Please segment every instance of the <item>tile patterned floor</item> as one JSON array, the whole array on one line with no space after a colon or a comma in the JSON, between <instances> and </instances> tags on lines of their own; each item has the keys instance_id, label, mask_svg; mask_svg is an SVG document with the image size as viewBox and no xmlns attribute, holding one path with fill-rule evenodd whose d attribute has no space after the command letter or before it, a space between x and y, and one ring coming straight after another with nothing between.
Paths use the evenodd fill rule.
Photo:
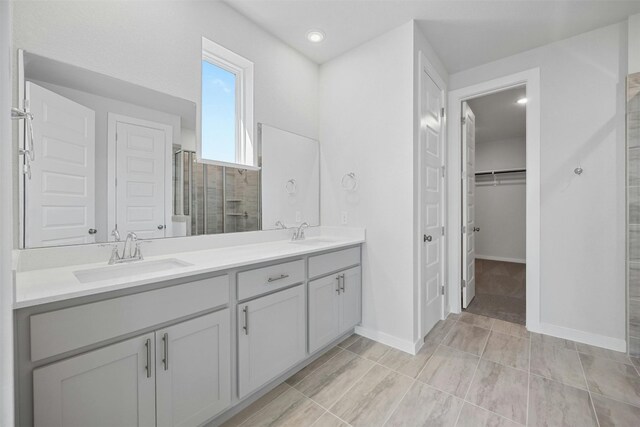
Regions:
<instances>
[{"instance_id":1,"label":"tile patterned floor","mask_svg":"<svg viewBox=\"0 0 640 427\"><path fill-rule=\"evenodd\" d=\"M418 355L412 356L357 335L349 337L223 425L226 426L300 426L327 427L366 426L456 426L460 427L497 426L562 426L577 427L640 426L640 360L628 358L625 354L543 335L530 333L521 325L464 312L439 322L427 337Z\"/></svg>"},{"instance_id":2,"label":"tile patterned floor","mask_svg":"<svg viewBox=\"0 0 640 427\"><path fill-rule=\"evenodd\" d=\"M476 277L476 294L466 311L470 313L487 316L524 325L526 318L526 264L476 259L475 273Z\"/></svg>"}]
</instances>

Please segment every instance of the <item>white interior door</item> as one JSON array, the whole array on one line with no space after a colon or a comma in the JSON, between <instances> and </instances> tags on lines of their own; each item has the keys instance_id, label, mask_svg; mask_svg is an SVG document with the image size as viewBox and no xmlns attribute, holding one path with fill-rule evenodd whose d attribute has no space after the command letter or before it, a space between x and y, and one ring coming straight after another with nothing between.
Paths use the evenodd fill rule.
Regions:
<instances>
[{"instance_id":1,"label":"white interior door","mask_svg":"<svg viewBox=\"0 0 640 427\"><path fill-rule=\"evenodd\" d=\"M463 208L462 245L463 250L462 263L462 277L463 281L462 298L462 307L467 308L475 295L475 239L474 235L475 229L475 115L466 102L463 102L462 133L463 175L462 183L463 187L463 197L462 204Z\"/></svg>"},{"instance_id":2,"label":"white interior door","mask_svg":"<svg viewBox=\"0 0 640 427\"><path fill-rule=\"evenodd\" d=\"M166 164L168 156L167 147L171 148L171 127L134 119L117 119L115 127L115 188L115 198L116 212L115 225L123 238L129 232L135 232L140 239L165 237L167 224L171 222L170 213L167 209L171 201L166 199L167 176L171 177L171 171Z\"/></svg>"},{"instance_id":3,"label":"white interior door","mask_svg":"<svg viewBox=\"0 0 640 427\"><path fill-rule=\"evenodd\" d=\"M31 164L31 177L25 176L25 247L52 246L95 242L95 112L83 106L31 82L26 82L26 95L33 118L33 147L35 156Z\"/></svg>"},{"instance_id":4,"label":"white interior door","mask_svg":"<svg viewBox=\"0 0 640 427\"><path fill-rule=\"evenodd\" d=\"M443 203L443 166L442 121L443 91L423 69L421 80L421 115L420 119L421 169L423 245L422 255L423 335L427 334L442 316L443 296L442 290L443 280L443 244L444 240L442 231Z\"/></svg>"}]
</instances>

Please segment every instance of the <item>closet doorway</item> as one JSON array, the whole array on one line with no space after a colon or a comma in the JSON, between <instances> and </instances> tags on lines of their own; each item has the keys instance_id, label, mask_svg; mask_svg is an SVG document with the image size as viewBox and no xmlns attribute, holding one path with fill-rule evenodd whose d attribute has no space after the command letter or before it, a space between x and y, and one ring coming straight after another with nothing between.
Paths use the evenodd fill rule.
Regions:
<instances>
[{"instance_id":1,"label":"closet doorway","mask_svg":"<svg viewBox=\"0 0 640 427\"><path fill-rule=\"evenodd\" d=\"M462 281L461 304L464 311L524 325L526 321L526 212L527 208L526 157L527 148L526 133L526 86L522 85L469 99L462 103L462 178L462 260L461 267Z\"/></svg>"}]
</instances>

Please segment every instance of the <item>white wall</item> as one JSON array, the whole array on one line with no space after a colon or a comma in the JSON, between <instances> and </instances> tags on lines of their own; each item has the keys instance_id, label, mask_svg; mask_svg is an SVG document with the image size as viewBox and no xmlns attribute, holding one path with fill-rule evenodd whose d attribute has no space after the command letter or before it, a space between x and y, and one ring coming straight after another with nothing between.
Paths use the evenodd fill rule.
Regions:
<instances>
[{"instance_id":1,"label":"white wall","mask_svg":"<svg viewBox=\"0 0 640 427\"><path fill-rule=\"evenodd\" d=\"M341 211L348 214L348 225L367 227L367 241L363 250L362 270L363 274L363 330L375 332L378 339L403 343L413 343L413 227L413 23L410 22L360 46L322 65L320 69L320 107L321 175L321 221L323 225L340 225ZM347 172L354 172L359 180L357 192L349 193L341 189L340 180Z\"/></svg>"},{"instance_id":2,"label":"white wall","mask_svg":"<svg viewBox=\"0 0 640 427\"><path fill-rule=\"evenodd\" d=\"M625 154L625 76L627 72L627 23L622 22L449 76L450 89L456 89L540 66L541 80L541 277L541 323L557 334L570 334L602 343L624 343L625 335L625 192L624 188ZM580 163L585 172L579 177L572 172Z\"/></svg>"},{"instance_id":3,"label":"white wall","mask_svg":"<svg viewBox=\"0 0 640 427\"><path fill-rule=\"evenodd\" d=\"M108 75L197 103L200 91L201 40L203 36L253 61L255 66L254 86L254 120L317 139L318 135L318 66L221 2L182 1L160 2L66 1L42 2L19 1L13 3L14 74L16 65L15 50L21 48L34 53ZM17 184L13 198L17 204Z\"/></svg>"},{"instance_id":4,"label":"white wall","mask_svg":"<svg viewBox=\"0 0 640 427\"><path fill-rule=\"evenodd\" d=\"M14 426L13 338L13 313L12 308L14 299L12 283L13 279L11 270L13 231L13 215L12 204L6 202L11 200L12 194L13 169L12 162L14 151L10 143L12 128L8 110L12 106L11 97L11 27L10 14L11 4L7 2L0 2L0 111L4 112L0 117L0 201L0 267L0 395L0 426Z\"/></svg>"},{"instance_id":5,"label":"white wall","mask_svg":"<svg viewBox=\"0 0 640 427\"><path fill-rule=\"evenodd\" d=\"M486 184L488 178L476 180L475 215L475 225L481 229L475 235L476 258L501 259L507 261L514 261L525 262L526 254L526 184L523 180L521 175L503 175L500 179L501 183L495 186ZM488 141L476 144L476 171L485 171L503 169L526 168L526 141L524 137L498 141Z\"/></svg>"},{"instance_id":6,"label":"white wall","mask_svg":"<svg viewBox=\"0 0 640 427\"><path fill-rule=\"evenodd\" d=\"M640 72L640 14L629 16L628 21L628 74Z\"/></svg>"}]
</instances>

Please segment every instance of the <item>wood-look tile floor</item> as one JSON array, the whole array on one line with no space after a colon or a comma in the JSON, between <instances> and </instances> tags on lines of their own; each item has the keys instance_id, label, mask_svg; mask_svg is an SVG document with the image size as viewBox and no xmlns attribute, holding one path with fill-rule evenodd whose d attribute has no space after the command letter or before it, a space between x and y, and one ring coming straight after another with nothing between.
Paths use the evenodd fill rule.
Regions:
<instances>
[{"instance_id":1,"label":"wood-look tile floor","mask_svg":"<svg viewBox=\"0 0 640 427\"><path fill-rule=\"evenodd\" d=\"M482 315L524 325L526 320L526 264L476 259L475 273L476 277L476 295L467 308L466 312Z\"/></svg>"},{"instance_id":2,"label":"wood-look tile floor","mask_svg":"<svg viewBox=\"0 0 640 427\"><path fill-rule=\"evenodd\" d=\"M223 426L311 426L315 427L374 426L573 426L577 427L640 426L640 359L632 359L621 353L529 332L521 325L464 312L439 322L425 339L425 344L417 355L412 356L357 335L349 337L227 422Z\"/></svg>"}]
</instances>

